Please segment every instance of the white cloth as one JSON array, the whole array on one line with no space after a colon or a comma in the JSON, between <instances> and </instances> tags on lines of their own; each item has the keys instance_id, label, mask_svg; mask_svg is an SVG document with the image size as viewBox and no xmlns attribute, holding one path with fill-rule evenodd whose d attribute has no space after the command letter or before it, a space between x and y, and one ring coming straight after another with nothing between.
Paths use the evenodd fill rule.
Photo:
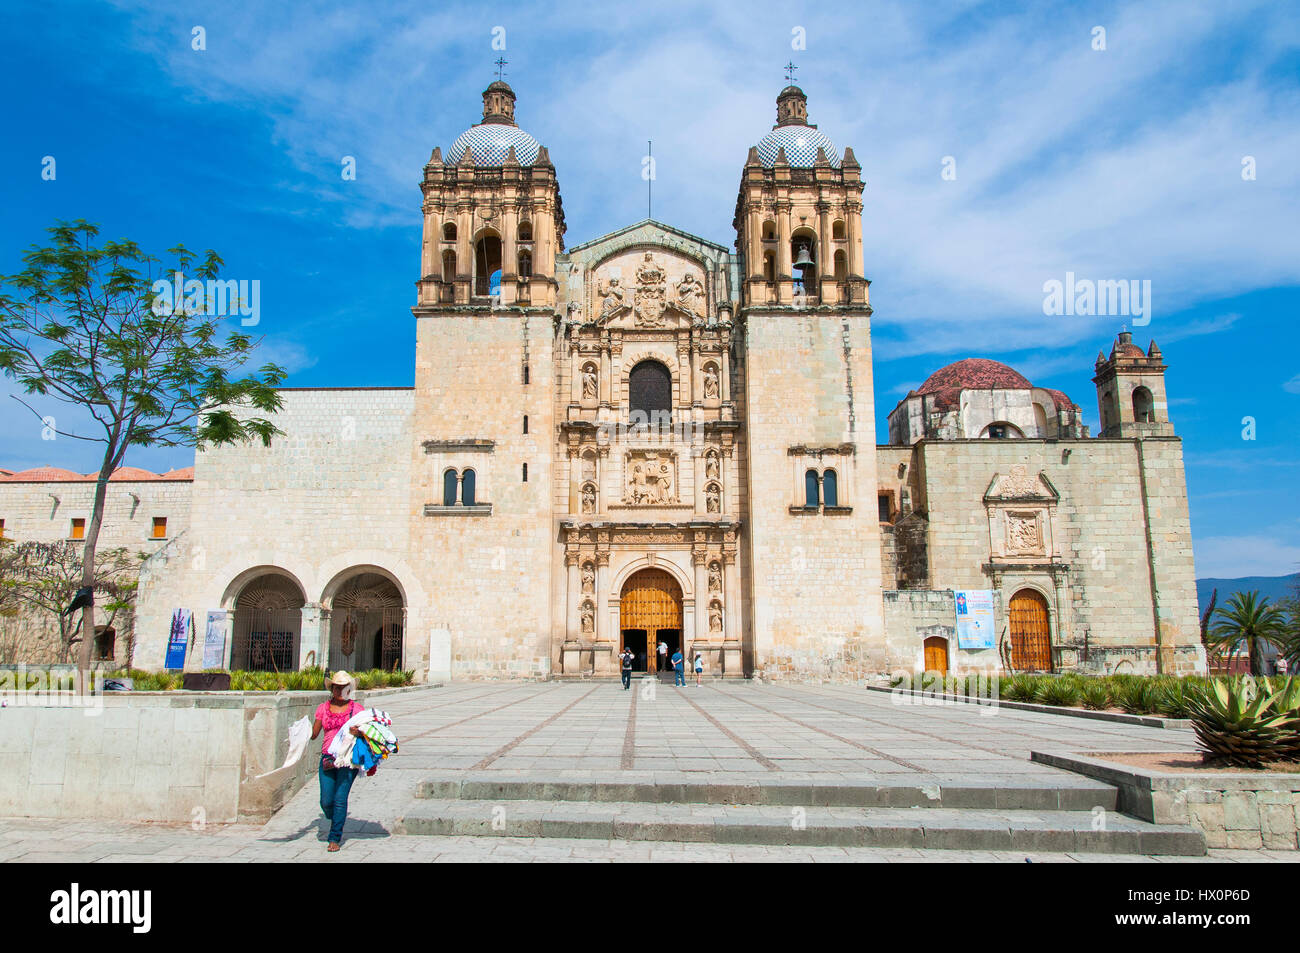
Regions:
<instances>
[{"instance_id":1,"label":"white cloth","mask_svg":"<svg viewBox=\"0 0 1300 953\"><path fill-rule=\"evenodd\" d=\"M358 727L374 718L370 709L363 709L347 721L332 739L327 752L332 758L336 767L352 767L352 748L356 739L351 733L352 727Z\"/></svg>"},{"instance_id":2,"label":"white cloth","mask_svg":"<svg viewBox=\"0 0 1300 953\"><path fill-rule=\"evenodd\" d=\"M307 743L310 739L312 727L312 718L305 716L290 725L288 733L288 749L285 762L280 768L255 776L254 780L287 768L297 763L301 758L307 747Z\"/></svg>"}]
</instances>

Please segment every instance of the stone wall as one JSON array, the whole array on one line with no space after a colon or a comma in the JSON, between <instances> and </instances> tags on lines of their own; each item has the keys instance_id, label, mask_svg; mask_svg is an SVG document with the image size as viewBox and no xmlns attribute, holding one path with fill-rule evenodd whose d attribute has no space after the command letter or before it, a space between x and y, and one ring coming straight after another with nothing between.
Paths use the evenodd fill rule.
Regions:
<instances>
[{"instance_id":1,"label":"stone wall","mask_svg":"<svg viewBox=\"0 0 1300 953\"><path fill-rule=\"evenodd\" d=\"M956 632L954 590L944 590L884 590L883 597L887 663L890 671L920 672L924 670L924 641L932 636L947 640L948 671L953 674L999 671L1002 667L996 648L975 650L958 647ZM999 629L1006 616L1001 593L995 592L994 610Z\"/></svg>"},{"instance_id":2,"label":"stone wall","mask_svg":"<svg viewBox=\"0 0 1300 953\"><path fill-rule=\"evenodd\" d=\"M408 483L392 497L408 499L409 548L426 584L429 625L450 632L453 678L547 677L551 670L551 589L558 530L552 517L553 483L552 461L554 372L552 311L480 308L463 314L450 312L417 318L416 386L418 394L408 449ZM478 478L478 497L491 511L471 515L425 507L442 502L443 473L448 469L474 468ZM523 433L523 416L529 416L529 433ZM529 464L527 483L521 474L524 463ZM480 441L476 448L457 442Z\"/></svg>"},{"instance_id":3,"label":"stone wall","mask_svg":"<svg viewBox=\"0 0 1300 953\"><path fill-rule=\"evenodd\" d=\"M884 665L881 595L880 533L876 497L876 464L869 319L865 314L821 311L766 313L750 309L745 323L746 440L749 470L749 534L753 668L767 677L821 680L856 679ZM835 467L839 477L839 511L804 509L804 468L812 466Z\"/></svg>"},{"instance_id":4,"label":"stone wall","mask_svg":"<svg viewBox=\"0 0 1300 953\"><path fill-rule=\"evenodd\" d=\"M405 388L284 389L284 405L274 421L284 433L265 448L259 443L209 449L197 455L191 527L152 557L143 569L137 623L139 664L147 669L162 667L172 611L190 607L199 629L206 609L234 609L243 587L268 571L287 578L300 590L307 607L303 617L301 657L312 651L318 664L326 659L330 603L339 585L358 572L375 571L394 580L407 604L405 667L422 671L427 664L429 606L425 595L426 577L409 557L409 517L394 501L405 500L410 486L412 390Z\"/></svg>"},{"instance_id":5,"label":"stone wall","mask_svg":"<svg viewBox=\"0 0 1300 953\"><path fill-rule=\"evenodd\" d=\"M1001 589L1007 602L1020 587L1038 590L1048 601L1053 642L1060 667L1102 673L1121 671L1153 674L1157 669L1157 645L1162 645L1161 669L1174 674L1205 670L1199 632L1190 529L1180 441L1173 437L1142 440L974 440L919 443L916 448L924 484L922 496L928 521L930 587L961 589ZM996 477L1006 480L1014 467L1022 467L1025 480L1034 481L1033 499L1013 505L1043 510L1046 552L1041 555L994 555L1003 546L1002 525L985 498ZM1060 499L1046 502L1051 487ZM1048 484L1036 483L1039 473L1047 478Z\"/></svg>"}]
</instances>

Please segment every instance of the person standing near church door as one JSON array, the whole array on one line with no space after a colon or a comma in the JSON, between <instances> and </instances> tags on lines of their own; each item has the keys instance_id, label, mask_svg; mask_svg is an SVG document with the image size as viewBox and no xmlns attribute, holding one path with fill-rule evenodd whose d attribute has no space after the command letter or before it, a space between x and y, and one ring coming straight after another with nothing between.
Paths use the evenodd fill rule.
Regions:
<instances>
[{"instance_id":1,"label":"person standing near church door","mask_svg":"<svg viewBox=\"0 0 1300 953\"><path fill-rule=\"evenodd\" d=\"M621 661L621 675L623 688L626 690L630 688L630 679L635 656L629 647L625 646L619 657Z\"/></svg>"},{"instance_id":2,"label":"person standing near church door","mask_svg":"<svg viewBox=\"0 0 1300 953\"><path fill-rule=\"evenodd\" d=\"M674 680L674 687L685 687L684 670L684 657L680 648L676 648L672 656L671 661L675 673Z\"/></svg>"},{"instance_id":3,"label":"person standing near church door","mask_svg":"<svg viewBox=\"0 0 1300 953\"><path fill-rule=\"evenodd\" d=\"M693 667L696 678L696 685L700 688L702 675L704 670L704 657L702 652L696 650Z\"/></svg>"},{"instance_id":4,"label":"person standing near church door","mask_svg":"<svg viewBox=\"0 0 1300 953\"><path fill-rule=\"evenodd\" d=\"M657 653L658 651L658 663L657 672L662 672L667 668L667 664L668 651L666 643L661 640L658 644Z\"/></svg>"}]
</instances>

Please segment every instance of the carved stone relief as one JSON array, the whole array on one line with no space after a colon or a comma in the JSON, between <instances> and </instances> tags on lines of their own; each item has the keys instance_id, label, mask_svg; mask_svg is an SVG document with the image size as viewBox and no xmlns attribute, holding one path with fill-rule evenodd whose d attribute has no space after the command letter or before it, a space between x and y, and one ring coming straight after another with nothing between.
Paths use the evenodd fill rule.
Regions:
<instances>
[{"instance_id":1,"label":"carved stone relief","mask_svg":"<svg viewBox=\"0 0 1300 953\"><path fill-rule=\"evenodd\" d=\"M665 451L628 451L626 459L626 484L624 502L635 505L663 505L677 502L676 489L676 456Z\"/></svg>"},{"instance_id":2,"label":"carved stone relief","mask_svg":"<svg viewBox=\"0 0 1300 953\"><path fill-rule=\"evenodd\" d=\"M1009 511L1005 514L1006 528L1006 550L1009 555L1040 555L1044 553L1044 545L1042 536L1041 513L1037 511Z\"/></svg>"}]
</instances>

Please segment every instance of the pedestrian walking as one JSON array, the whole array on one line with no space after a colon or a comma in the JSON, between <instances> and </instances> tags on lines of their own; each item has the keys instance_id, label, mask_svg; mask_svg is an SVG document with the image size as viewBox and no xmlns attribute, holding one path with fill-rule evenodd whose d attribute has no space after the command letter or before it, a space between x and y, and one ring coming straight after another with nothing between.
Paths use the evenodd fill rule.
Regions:
<instances>
[{"instance_id":1,"label":"pedestrian walking","mask_svg":"<svg viewBox=\"0 0 1300 953\"><path fill-rule=\"evenodd\" d=\"M630 689L630 680L634 658L634 655L629 647L625 646L619 657L621 661L621 674L623 689Z\"/></svg>"},{"instance_id":2,"label":"pedestrian walking","mask_svg":"<svg viewBox=\"0 0 1300 953\"><path fill-rule=\"evenodd\" d=\"M355 683L346 671L336 671L328 682L332 697L317 708L311 736L313 740L324 731L318 775L320 788L320 804L325 817L331 821L327 847L328 852L337 852L341 847L342 834L347 815L349 792L359 771L349 765L336 767L333 758L328 753L329 746L339 732L353 716L361 712L364 708L352 699ZM355 727L350 730L353 735L360 736L359 730Z\"/></svg>"},{"instance_id":3,"label":"pedestrian walking","mask_svg":"<svg viewBox=\"0 0 1300 953\"><path fill-rule=\"evenodd\" d=\"M674 669L674 686L685 687L684 670L684 657L680 648L675 649L671 659L672 665Z\"/></svg>"},{"instance_id":4,"label":"pedestrian walking","mask_svg":"<svg viewBox=\"0 0 1300 953\"><path fill-rule=\"evenodd\" d=\"M700 688L702 675L704 670L704 657L702 653L697 650L694 657L694 670L696 677L696 685Z\"/></svg>"}]
</instances>

